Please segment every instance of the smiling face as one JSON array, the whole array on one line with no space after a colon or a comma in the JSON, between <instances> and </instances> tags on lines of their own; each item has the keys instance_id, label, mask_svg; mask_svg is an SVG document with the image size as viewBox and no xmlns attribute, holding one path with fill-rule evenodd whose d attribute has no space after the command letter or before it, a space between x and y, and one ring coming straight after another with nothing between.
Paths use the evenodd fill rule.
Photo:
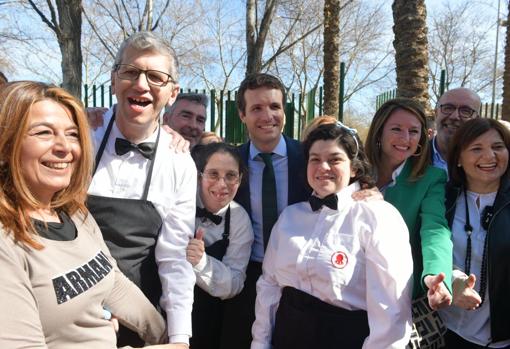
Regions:
<instances>
[{"instance_id":1,"label":"smiling face","mask_svg":"<svg viewBox=\"0 0 510 349\"><path fill-rule=\"evenodd\" d=\"M336 193L348 186L351 178L355 176L355 172L351 169L351 162L345 150L338 144L336 140L317 140L311 145L309 153L309 158L307 166L307 176L308 182L314 191L315 195L322 198L330 194Z\"/></svg>"},{"instance_id":2,"label":"smiling face","mask_svg":"<svg viewBox=\"0 0 510 349\"><path fill-rule=\"evenodd\" d=\"M480 98L472 91L465 88L459 88L450 90L443 94L439 100L435 111L436 113L436 121L435 119L437 144L442 154L445 155L448 148L448 145L451 139L460 125L469 120L469 118L464 118L459 115L459 107L466 107L472 110L476 111L471 118L474 118L478 116L478 110L480 110ZM452 105L455 109L450 115L446 114L441 111L441 105Z\"/></svg>"},{"instance_id":3,"label":"smiling face","mask_svg":"<svg viewBox=\"0 0 510 349\"><path fill-rule=\"evenodd\" d=\"M411 156L416 153L422 132L421 124L419 120L414 114L407 110L403 109L396 109L390 116L384 125L381 135L380 144L381 142L381 162L390 166L394 169Z\"/></svg>"},{"instance_id":4,"label":"smiling face","mask_svg":"<svg viewBox=\"0 0 510 349\"><path fill-rule=\"evenodd\" d=\"M181 99L176 101L171 114L167 113L164 114L164 123L166 124L176 131L184 138L190 142L190 146L191 148L199 142L201 136L205 129L206 115L206 107L200 103L184 99Z\"/></svg>"},{"instance_id":5,"label":"smiling face","mask_svg":"<svg viewBox=\"0 0 510 349\"><path fill-rule=\"evenodd\" d=\"M271 152L279 142L285 121L284 107L282 103L283 97L282 92L278 89L274 89L263 87L255 89L247 89L244 95L246 106L244 112L240 110L240 117L243 123L245 123L249 133L250 139L259 150L263 152Z\"/></svg>"},{"instance_id":6,"label":"smiling face","mask_svg":"<svg viewBox=\"0 0 510 349\"><path fill-rule=\"evenodd\" d=\"M149 137L154 131L157 125L160 112L169 101L173 101L177 95L179 88L177 84L170 82L163 86L159 86L149 85L145 74L141 73L135 81L119 79L117 72L112 72L112 91L117 97L116 121L117 125L124 136L133 143L137 143ZM150 51L141 51L128 47L124 52L121 64L128 64L142 70L156 70L170 74L170 57Z\"/></svg>"},{"instance_id":7,"label":"smiling face","mask_svg":"<svg viewBox=\"0 0 510 349\"><path fill-rule=\"evenodd\" d=\"M460 153L459 163L462 167L466 176L468 190L480 193L488 193L497 191L499 187L501 177L505 172L508 166L508 151L500 134L495 129L491 129L478 137Z\"/></svg>"},{"instance_id":8,"label":"smiling face","mask_svg":"<svg viewBox=\"0 0 510 349\"><path fill-rule=\"evenodd\" d=\"M203 171L203 175L199 176L199 188L200 196L205 208L211 212L215 213L230 203L236 194L240 184L240 180L234 181L228 181L236 176L239 180L239 164L230 154L223 152L215 152L209 159Z\"/></svg>"},{"instance_id":9,"label":"smiling face","mask_svg":"<svg viewBox=\"0 0 510 349\"><path fill-rule=\"evenodd\" d=\"M78 129L68 109L53 100L46 99L35 103L29 111L26 134L21 143L20 158L21 173L32 195L43 204L49 204L55 193L69 186L73 171L81 156L81 150Z\"/></svg>"}]
</instances>

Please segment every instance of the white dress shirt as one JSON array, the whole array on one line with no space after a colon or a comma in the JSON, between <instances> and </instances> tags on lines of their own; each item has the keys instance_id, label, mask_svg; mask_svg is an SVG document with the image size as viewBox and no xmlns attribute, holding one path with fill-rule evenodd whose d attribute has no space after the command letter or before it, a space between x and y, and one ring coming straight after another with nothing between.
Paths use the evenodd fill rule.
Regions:
<instances>
[{"instance_id":1,"label":"white dress shirt","mask_svg":"<svg viewBox=\"0 0 510 349\"><path fill-rule=\"evenodd\" d=\"M190 154L176 153L170 148L171 136L162 130L160 137L148 194L148 201L152 202L162 219L163 223L156 247L155 255L162 286L161 304L166 313L170 343L181 342L187 343L191 334L191 315L195 277L191 264L186 260L186 247L193 236L196 199L196 185L197 181L196 168ZM132 151L120 156L116 154L114 145L116 137L125 138L114 123L104 151L88 192L93 195L130 199L141 199L150 162L139 153ZM94 131L93 136L97 151L112 115L111 108L104 117L104 126ZM156 131L144 142L156 140L157 135Z\"/></svg>"},{"instance_id":2,"label":"white dress shirt","mask_svg":"<svg viewBox=\"0 0 510 349\"><path fill-rule=\"evenodd\" d=\"M363 349L404 348L409 340L411 328L411 297L413 265L407 227L397 210L390 204L382 200L364 202L352 200L351 194L359 189L359 183L354 183L338 193L338 211L323 207L314 213L308 202L297 203L286 208L280 216L272 231L263 265L263 273L257 282L256 319L252 329L253 339L251 349L270 348L275 318L283 287L289 286L303 291L329 304L349 310L367 310L370 334L365 340ZM342 266L334 265L334 256L344 254L346 263Z\"/></svg>"},{"instance_id":3,"label":"white dress shirt","mask_svg":"<svg viewBox=\"0 0 510 349\"><path fill-rule=\"evenodd\" d=\"M253 232L250 219L246 211L238 204L234 200L230 204L230 228L229 243L226 252L221 261L204 253L200 261L194 268L197 285L212 296L227 299L239 294L243 288L253 240ZM205 246L209 246L221 239L224 231L225 217L228 206L214 213L222 217L222 221L218 226L208 219L197 217L195 221L196 229L202 229L204 232L204 240ZM197 197L199 207L203 206Z\"/></svg>"},{"instance_id":4,"label":"white dress shirt","mask_svg":"<svg viewBox=\"0 0 510 349\"><path fill-rule=\"evenodd\" d=\"M254 241L252 247L251 261L262 262L264 255L262 201L262 185L263 173L265 165L263 159L258 155L262 152L256 148L252 141L250 142L248 167L249 171L250 202L251 208L251 214L254 236ZM282 135L278 144L272 152L274 153L272 157L276 184L277 206L278 214L280 214L288 204L288 165L287 148L285 140Z\"/></svg>"},{"instance_id":5,"label":"white dress shirt","mask_svg":"<svg viewBox=\"0 0 510 349\"><path fill-rule=\"evenodd\" d=\"M491 342L489 285L487 281L487 286L485 295L485 299L481 306L475 310L465 310L459 307L453 306L440 310L441 317L449 329L465 339L481 346L485 346ZM480 194L468 191L467 198L469 211L470 223L473 229L471 236L471 273L476 275L475 291L480 292L481 268L485 238L487 233L485 229L481 226L480 217L486 206L493 205L497 193ZM453 278L460 277L468 277L465 273L465 262L467 242L467 236L464 228L466 221L466 215L464 194L462 193L457 200L454 220L452 226L453 252L453 264L457 268L453 273ZM496 348L506 347L510 344L510 340L490 344L489 347Z\"/></svg>"}]
</instances>

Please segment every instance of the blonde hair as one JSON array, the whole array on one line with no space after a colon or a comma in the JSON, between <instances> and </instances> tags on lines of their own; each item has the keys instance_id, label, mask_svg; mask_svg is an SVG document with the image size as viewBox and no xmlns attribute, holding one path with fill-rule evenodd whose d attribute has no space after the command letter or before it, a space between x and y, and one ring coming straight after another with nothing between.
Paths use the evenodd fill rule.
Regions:
<instances>
[{"instance_id":1,"label":"blonde hair","mask_svg":"<svg viewBox=\"0 0 510 349\"><path fill-rule=\"evenodd\" d=\"M90 182L93 162L91 138L86 115L81 102L62 88L38 82L26 81L20 81L6 84L0 93L0 221L5 231L13 235L15 241L36 248L43 248L40 244L34 240L35 230L29 215L29 210L40 208L41 204L30 190L22 173L20 164L21 150L21 145L27 131L31 107L36 103L45 100L51 100L60 104L69 111L78 128L81 151L81 156L73 171L69 186L56 193L51 202L51 208L63 211L70 215L79 210L86 213L85 203L88 186Z\"/></svg>"},{"instance_id":2,"label":"blonde hair","mask_svg":"<svg viewBox=\"0 0 510 349\"><path fill-rule=\"evenodd\" d=\"M336 124L338 120L334 117L329 115L323 115L315 118L310 121L306 126L301 136L301 141L305 141L309 134L319 126L321 125L328 124Z\"/></svg>"}]
</instances>

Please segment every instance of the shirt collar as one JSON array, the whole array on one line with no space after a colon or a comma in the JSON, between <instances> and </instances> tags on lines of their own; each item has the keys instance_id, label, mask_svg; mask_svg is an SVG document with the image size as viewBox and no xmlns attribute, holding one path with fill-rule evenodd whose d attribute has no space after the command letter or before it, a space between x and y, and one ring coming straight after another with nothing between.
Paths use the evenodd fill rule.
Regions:
<instances>
[{"instance_id":1,"label":"shirt collar","mask_svg":"<svg viewBox=\"0 0 510 349\"><path fill-rule=\"evenodd\" d=\"M357 181L344 188L337 193L336 194L338 198L338 210L339 212L342 208L347 206L351 204L354 200L352 197L353 193L360 190L360 185L358 181ZM315 195L315 192L313 192L312 195ZM325 208L329 209L330 208L324 207Z\"/></svg>"},{"instance_id":2,"label":"shirt collar","mask_svg":"<svg viewBox=\"0 0 510 349\"><path fill-rule=\"evenodd\" d=\"M407 161L409 161L409 159L407 159L395 169L392 173L392 178L391 182L390 182L378 190L380 190L384 195L385 190L390 187L394 186L396 183L396 178L399 176L403 169Z\"/></svg>"},{"instance_id":3,"label":"shirt collar","mask_svg":"<svg viewBox=\"0 0 510 349\"><path fill-rule=\"evenodd\" d=\"M286 157L287 155L287 149L285 140L283 136L280 136L280 139L278 143L272 152L280 157ZM251 160L255 160L255 159L261 151L257 149L253 142L250 142L250 146L249 151L250 152L249 157Z\"/></svg>"},{"instance_id":4,"label":"shirt collar","mask_svg":"<svg viewBox=\"0 0 510 349\"><path fill-rule=\"evenodd\" d=\"M107 151L111 154L116 154L115 147L115 142L116 138L121 138L125 139L125 137L119 129L116 122L114 122L112 126L111 132L108 141L106 148ZM138 143L147 142L156 142L157 138L157 133L159 126L155 129L155 130L149 137L145 139Z\"/></svg>"},{"instance_id":5,"label":"shirt collar","mask_svg":"<svg viewBox=\"0 0 510 349\"><path fill-rule=\"evenodd\" d=\"M433 162L434 166L447 170L447 163L442 157L438 149L437 148L437 143L436 145L437 140L437 136L434 136L434 137L431 143L432 143L433 157Z\"/></svg>"}]
</instances>

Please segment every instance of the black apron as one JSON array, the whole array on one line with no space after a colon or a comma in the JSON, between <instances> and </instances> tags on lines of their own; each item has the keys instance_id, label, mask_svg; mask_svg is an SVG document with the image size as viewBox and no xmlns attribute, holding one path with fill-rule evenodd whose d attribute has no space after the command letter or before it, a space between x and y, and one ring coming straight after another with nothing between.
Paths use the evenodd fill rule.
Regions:
<instances>
[{"instance_id":1,"label":"black apron","mask_svg":"<svg viewBox=\"0 0 510 349\"><path fill-rule=\"evenodd\" d=\"M190 347L194 349L220 349L220 340L222 331L223 319L223 300L217 297L212 296L197 286L194 287L194 299L192 315L192 336L190 340ZM230 224L230 207L229 205L224 218L224 231L221 239L215 242L211 245L205 248L205 253L210 256L215 258L221 261L225 254L229 244Z\"/></svg>"},{"instance_id":2,"label":"black apron","mask_svg":"<svg viewBox=\"0 0 510 349\"><path fill-rule=\"evenodd\" d=\"M327 349L346 348L353 349L362 347L365 339L369 334L367 312L362 310L356 311L351 311L326 303L319 299L300 290L290 287L286 287L282 289L282 294L275 318L275 325L272 337L273 349L303 349L316 348Z\"/></svg>"},{"instance_id":3,"label":"black apron","mask_svg":"<svg viewBox=\"0 0 510 349\"><path fill-rule=\"evenodd\" d=\"M159 309L159 301L162 291L157 265L155 261L155 245L162 226L162 220L154 205L147 198L156 154L154 155L148 171L142 199L133 199L115 198L92 195L88 195L87 207L101 229L102 234L111 254L116 260L120 270L132 281L138 286L155 307ZM120 328L118 346L128 345L137 346L143 345L144 342L140 340L136 334L126 328ZM94 172L95 174L109 137L115 117L115 110L97 153ZM156 152L159 140L160 130L158 130L156 145Z\"/></svg>"}]
</instances>

